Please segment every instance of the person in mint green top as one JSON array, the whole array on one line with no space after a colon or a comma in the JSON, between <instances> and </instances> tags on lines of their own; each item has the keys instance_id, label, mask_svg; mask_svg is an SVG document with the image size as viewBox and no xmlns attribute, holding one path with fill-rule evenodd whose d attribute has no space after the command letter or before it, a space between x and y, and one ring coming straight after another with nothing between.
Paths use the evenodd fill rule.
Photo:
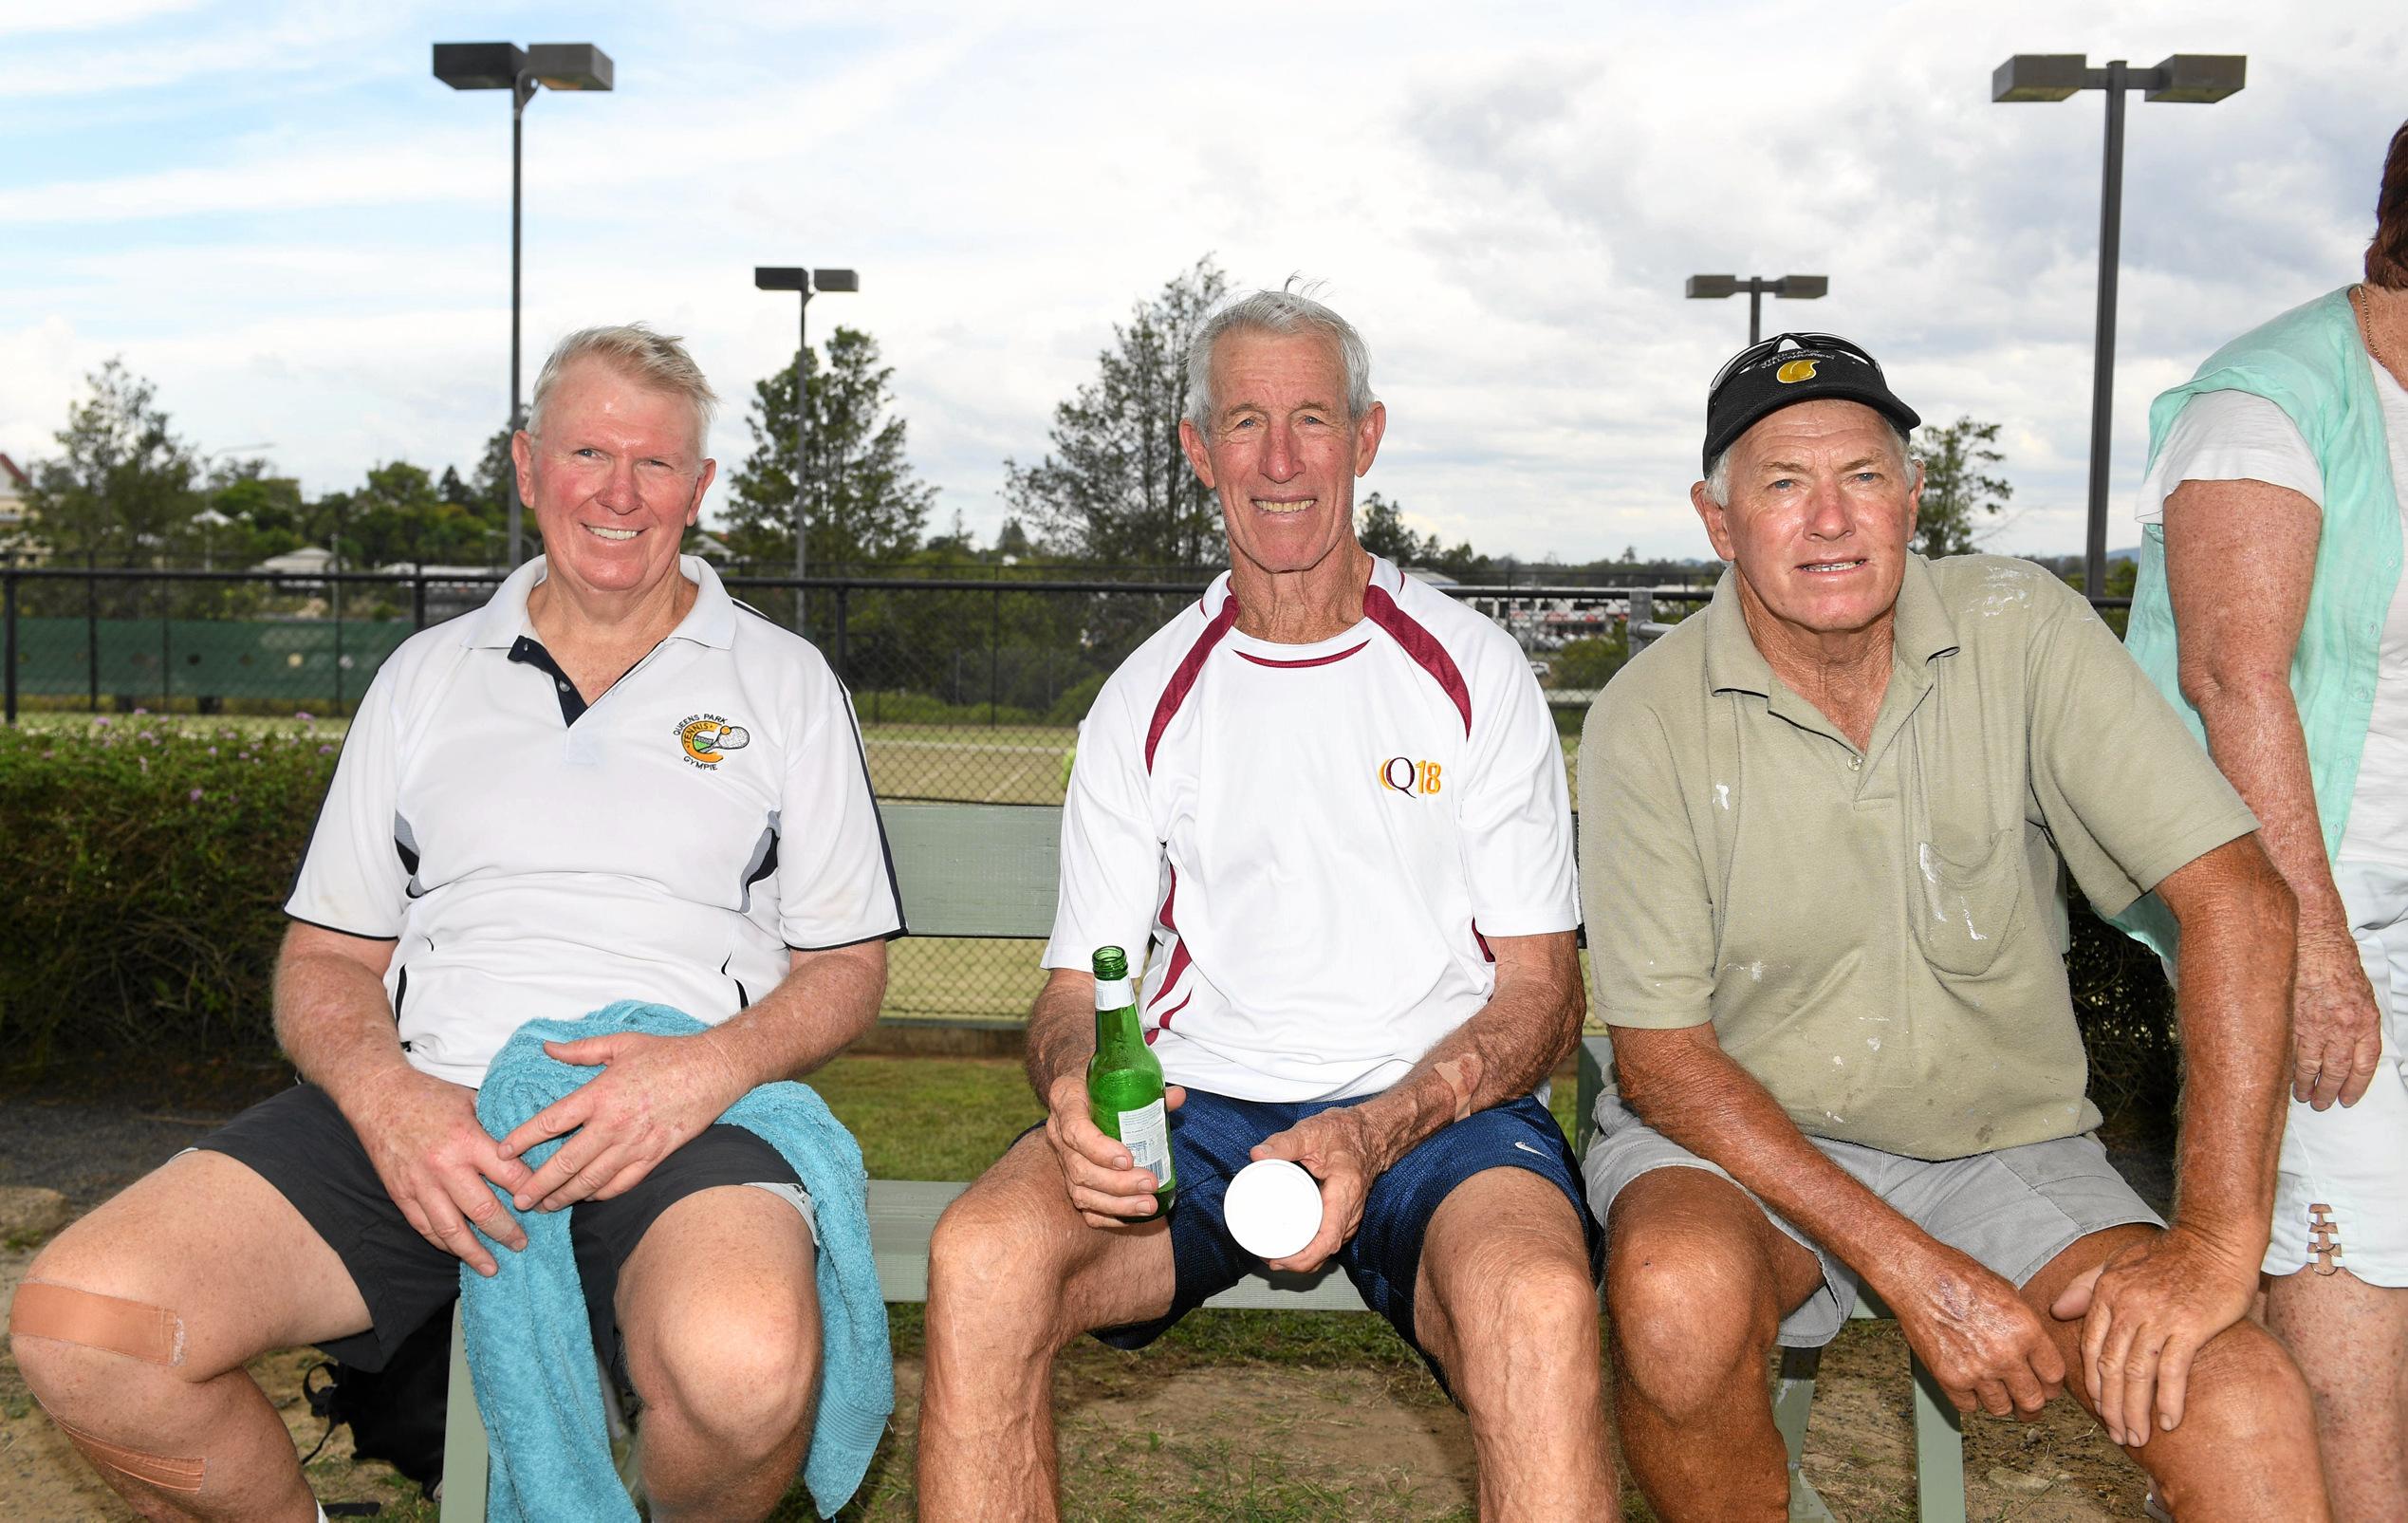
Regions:
<instances>
[{"instance_id":1,"label":"person in mint green top","mask_svg":"<svg viewBox=\"0 0 2408 1523\"><path fill-rule=\"evenodd\" d=\"M2300 904L2293 1000L2294 1071L2266 1261L2268 1323L2297 1357L2315 1395L2325 1469L2339 1518L2408 1518L2408 604L2401 578L2408 474L2408 125L2391 141L2363 282L2321 296L2232 341L2151 407L2152 462L2139 500L2144 540L2127 645L2259 817L2265 845ZM2121 922L2165 955L2175 947L2161 906L2143 900Z\"/></svg>"}]
</instances>

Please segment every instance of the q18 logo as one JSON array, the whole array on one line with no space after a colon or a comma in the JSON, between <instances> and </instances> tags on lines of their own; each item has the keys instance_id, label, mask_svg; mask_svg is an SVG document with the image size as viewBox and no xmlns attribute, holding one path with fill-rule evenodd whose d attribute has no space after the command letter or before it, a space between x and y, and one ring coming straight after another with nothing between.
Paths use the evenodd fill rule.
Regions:
<instances>
[{"instance_id":1,"label":"q18 logo","mask_svg":"<svg viewBox=\"0 0 2408 1523\"><path fill-rule=\"evenodd\" d=\"M1381 789L1410 797L1433 795L1441 791L1442 768L1439 762L1395 756L1379 763L1376 768L1376 777Z\"/></svg>"}]
</instances>

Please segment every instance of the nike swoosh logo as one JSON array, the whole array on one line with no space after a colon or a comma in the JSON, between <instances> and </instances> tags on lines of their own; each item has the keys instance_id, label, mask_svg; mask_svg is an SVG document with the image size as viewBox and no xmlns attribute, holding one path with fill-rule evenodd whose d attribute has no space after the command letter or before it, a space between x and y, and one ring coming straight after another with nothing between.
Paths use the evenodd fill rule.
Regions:
<instances>
[{"instance_id":1,"label":"nike swoosh logo","mask_svg":"<svg viewBox=\"0 0 2408 1523\"><path fill-rule=\"evenodd\" d=\"M1545 1151L1532 1146L1525 1141L1517 1140L1513 1142L1514 1147L1537 1157L1546 1158L1549 1156Z\"/></svg>"}]
</instances>

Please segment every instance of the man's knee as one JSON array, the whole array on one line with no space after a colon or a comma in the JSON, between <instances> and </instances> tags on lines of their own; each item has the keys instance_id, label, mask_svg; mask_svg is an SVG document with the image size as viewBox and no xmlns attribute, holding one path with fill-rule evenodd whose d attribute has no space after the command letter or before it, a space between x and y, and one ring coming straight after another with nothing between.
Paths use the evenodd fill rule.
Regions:
<instances>
[{"instance_id":1,"label":"man's knee","mask_svg":"<svg viewBox=\"0 0 2408 1523\"><path fill-rule=\"evenodd\" d=\"M2273 1338L2252 1321L2228 1328L2200 1351L2192 1367L2179 1432L2186 1440L2180 1451L2190 1463L2159 1465L2158 1455L2173 1456L2155 1439L2138 1453L2152 1473L2160 1496L2179 1517L2202 1495L2244 1495L2265 1498L2323 1494L2308 1388L2295 1365Z\"/></svg>"},{"instance_id":2,"label":"man's knee","mask_svg":"<svg viewBox=\"0 0 2408 1523\"><path fill-rule=\"evenodd\" d=\"M73 1228L36 1257L12 1300L9 1326L12 1354L34 1398L58 1415L62 1403L84 1408L133 1380L205 1381L221 1371L195 1368L194 1342L171 1289L174 1276L143 1262L135 1245L115 1243L87 1222Z\"/></svg>"},{"instance_id":3,"label":"man's knee","mask_svg":"<svg viewBox=\"0 0 2408 1523\"><path fill-rule=\"evenodd\" d=\"M657 1326L626 1328L629 1375L647 1410L674 1412L676 1421L743 1454L766 1453L796 1432L812 1407L819 1377L821 1342L817 1316L800 1298L769 1297L739 1305L685 1303L657 1319Z\"/></svg>"},{"instance_id":4,"label":"man's knee","mask_svg":"<svg viewBox=\"0 0 2408 1523\"><path fill-rule=\"evenodd\" d=\"M1777 1331L1780 1314L1772 1276L1754 1235L1681 1211L1624 1211L1618 1202L1605 1277L1607 1311L1621 1371L1649 1402L1676 1416L1728 1398L1731 1385L1741 1378L1753 1384Z\"/></svg>"},{"instance_id":5,"label":"man's knee","mask_svg":"<svg viewBox=\"0 0 2408 1523\"><path fill-rule=\"evenodd\" d=\"M1084 1329L1065 1328L1065 1291L1059 1236L1045 1217L1016 1201L1011 1191L974 1187L948 1205L932 1233L929 1260L930 1317L972 1317L991 1332L1013 1333L1031 1347L1056 1347Z\"/></svg>"}]
</instances>

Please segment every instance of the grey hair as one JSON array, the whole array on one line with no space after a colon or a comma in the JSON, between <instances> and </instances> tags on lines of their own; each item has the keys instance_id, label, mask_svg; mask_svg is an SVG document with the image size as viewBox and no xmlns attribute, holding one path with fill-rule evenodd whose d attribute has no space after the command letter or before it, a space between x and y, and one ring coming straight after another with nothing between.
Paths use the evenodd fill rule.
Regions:
<instances>
[{"instance_id":1,"label":"grey hair","mask_svg":"<svg viewBox=\"0 0 2408 1523\"><path fill-rule=\"evenodd\" d=\"M545 405L563 374L573 364L587 358L602 362L622 378L648 388L678 396L693 405L695 420L695 445L697 455L707 452L709 434L719 399L678 336L662 335L642 323L587 327L568 334L556 344L536 377L527 426L529 436L540 436Z\"/></svg>"},{"instance_id":2,"label":"grey hair","mask_svg":"<svg viewBox=\"0 0 2408 1523\"><path fill-rule=\"evenodd\" d=\"M1730 500L1730 470L1731 449L1736 445L1728 446L1714 457L1705 478L1707 495L1719 507L1728 508ZM1911 469L1916 462L1909 435L1885 416L1883 420L1896 448L1902 471Z\"/></svg>"},{"instance_id":3,"label":"grey hair","mask_svg":"<svg viewBox=\"0 0 2408 1523\"><path fill-rule=\"evenodd\" d=\"M1314 299L1291 280L1287 289L1258 290L1232 298L1215 308L1199 325L1188 346L1185 418L1200 430L1208 426L1213 408L1210 393L1212 357L1219 339L1232 332L1249 331L1285 335L1310 334L1329 339L1337 349L1343 374L1349 422L1360 421L1376 403L1370 389L1370 358L1366 344L1353 325L1327 306Z\"/></svg>"}]
</instances>

